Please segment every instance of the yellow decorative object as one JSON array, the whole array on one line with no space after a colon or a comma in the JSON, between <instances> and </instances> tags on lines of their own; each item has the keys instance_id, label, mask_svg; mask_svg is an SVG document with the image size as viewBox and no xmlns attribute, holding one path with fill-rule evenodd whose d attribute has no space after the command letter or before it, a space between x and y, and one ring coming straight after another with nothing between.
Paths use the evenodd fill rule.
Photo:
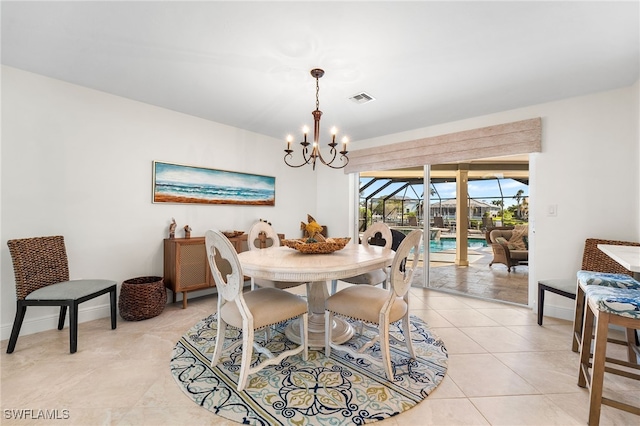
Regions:
<instances>
[{"instance_id":1,"label":"yellow decorative object","mask_svg":"<svg viewBox=\"0 0 640 426\"><path fill-rule=\"evenodd\" d=\"M310 222L306 227L307 232L308 232L311 234L313 234L321 232L323 229L322 225L321 227L317 222Z\"/></svg>"},{"instance_id":2,"label":"yellow decorative object","mask_svg":"<svg viewBox=\"0 0 640 426\"><path fill-rule=\"evenodd\" d=\"M308 223L301 222L300 228L305 232L305 236L310 239L316 240L316 242L325 242L325 237L321 234L324 228L320 225L317 222L312 216L307 214Z\"/></svg>"}]
</instances>

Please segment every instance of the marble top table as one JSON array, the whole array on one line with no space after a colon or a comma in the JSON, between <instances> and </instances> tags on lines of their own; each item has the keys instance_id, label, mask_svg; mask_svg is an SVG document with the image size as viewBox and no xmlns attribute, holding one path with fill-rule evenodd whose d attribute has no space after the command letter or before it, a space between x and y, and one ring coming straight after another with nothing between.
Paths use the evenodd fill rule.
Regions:
<instances>
[{"instance_id":1,"label":"marble top table","mask_svg":"<svg viewBox=\"0 0 640 426\"><path fill-rule=\"evenodd\" d=\"M238 254L244 275L252 277L277 281L310 282L307 295L309 307L309 346L316 348L324 347L324 327L325 301L328 296L327 283L332 280L338 280L390 266L396 253L392 250L377 246L364 247L360 244L350 243L344 249L328 254L304 254L285 246L242 252ZM353 336L353 329L347 322L336 317L333 326L333 340L342 344ZM299 344L298 327L289 326L286 330L287 338Z\"/></svg>"},{"instance_id":2,"label":"marble top table","mask_svg":"<svg viewBox=\"0 0 640 426\"><path fill-rule=\"evenodd\" d=\"M612 245L598 244L598 248L627 269L633 272L636 279L640 276L640 246Z\"/></svg>"}]
</instances>

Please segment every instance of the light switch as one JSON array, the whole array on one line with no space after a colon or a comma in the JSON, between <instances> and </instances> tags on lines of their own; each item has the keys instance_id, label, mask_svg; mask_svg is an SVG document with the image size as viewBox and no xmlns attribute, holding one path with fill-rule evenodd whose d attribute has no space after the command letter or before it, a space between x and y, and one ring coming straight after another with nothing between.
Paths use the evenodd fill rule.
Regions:
<instances>
[{"instance_id":1,"label":"light switch","mask_svg":"<svg viewBox=\"0 0 640 426\"><path fill-rule=\"evenodd\" d=\"M553 217L557 216L557 205L553 204L552 205L548 205L548 209L547 214L549 216L553 216Z\"/></svg>"}]
</instances>

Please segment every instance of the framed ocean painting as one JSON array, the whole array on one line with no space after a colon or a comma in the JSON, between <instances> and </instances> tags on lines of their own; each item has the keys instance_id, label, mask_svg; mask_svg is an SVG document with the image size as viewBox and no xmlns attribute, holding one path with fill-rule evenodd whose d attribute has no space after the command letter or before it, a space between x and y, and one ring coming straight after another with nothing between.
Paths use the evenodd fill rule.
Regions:
<instances>
[{"instance_id":1,"label":"framed ocean painting","mask_svg":"<svg viewBox=\"0 0 640 426\"><path fill-rule=\"evenodd\" d=\"M153 161L153 203L218 204L229 204L271 206L275 205L275 177L264 176L192 166Z\"/></svg>"}]
</instances>

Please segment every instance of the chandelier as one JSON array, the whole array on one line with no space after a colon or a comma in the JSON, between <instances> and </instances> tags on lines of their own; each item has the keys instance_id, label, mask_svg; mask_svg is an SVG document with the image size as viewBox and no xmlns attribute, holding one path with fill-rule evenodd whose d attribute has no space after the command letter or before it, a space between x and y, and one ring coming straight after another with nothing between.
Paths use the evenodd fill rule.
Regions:
<instances>
[{"instance_id":1,"label":"chandelier","mask_svg":"<svg viewBox=\"0 0 640 426\"><path fill-rule=\"evenodd\" d=\"M293 157L291 146L293 139L291 135L287 135L287 148L285 151L284 162L291 167L301 167L308 164L312 165L313 170L315 170L316 160L320 160L323 164L335 169L343 168L348 164L349 160L346 154L348 153L346 148L348 140L345 136L342 140L342 150L338 152L340 155L339 160L343 163L340 165L333 165L338 153L336 146L338 145L335 141L337 130L334 126L331 130L331 142L327 144L330 147L328 161L322 156L319 146L319 139L320 121L322 113L319 109L319 80L324 74L324 70L315 68L311 70L311 76L316 79L316 108L312 113L314 120L314 135L311 150L307 147L312 144L307 141L307 136L310 129L306 126L302 128L304 139L300 144L302 148L303 163L296 165L289 162Z\"/></svg>"}]
</instances>

